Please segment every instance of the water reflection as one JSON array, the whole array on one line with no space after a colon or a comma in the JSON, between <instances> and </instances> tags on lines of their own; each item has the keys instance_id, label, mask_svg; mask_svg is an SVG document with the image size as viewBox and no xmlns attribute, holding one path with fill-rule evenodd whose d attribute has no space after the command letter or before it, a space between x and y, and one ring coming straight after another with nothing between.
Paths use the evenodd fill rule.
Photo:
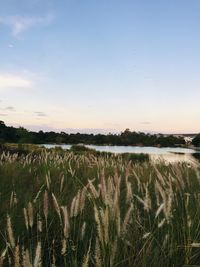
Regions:
<instances>
[{"instance_id":1,"label":"water reflection","mask_svg":"<svg viewBox=\"0 0 200 267\"><path fill-rule=\"evenodd\" d=\"M84 145L87 147L101 152L122 153L134 153L141 154L139 153L149 154L152 161L165 161L171 163L176 162L180 162L197 163L197 160L200 160L200 153L198 153L193 149L184 148L180 147L172 148L144 147L134 146L104 146L88 145ZM72 145L68 145L66 144L60 145L44 144L43 146L47 148L51 148L59 146L63 148L64 149L70 149Z\"/></svg>"}]
</instances>

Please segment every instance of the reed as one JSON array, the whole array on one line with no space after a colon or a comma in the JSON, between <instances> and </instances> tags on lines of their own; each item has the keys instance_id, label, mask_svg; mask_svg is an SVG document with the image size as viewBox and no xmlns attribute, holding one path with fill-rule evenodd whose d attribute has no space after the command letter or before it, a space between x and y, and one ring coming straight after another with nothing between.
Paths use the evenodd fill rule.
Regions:
<instances>
[{"instance_id":1,"label":"reed","mask_svg":"<svg viewBox=\"0 0 200 267\"><path fill-rule=\"evenodd\" d=\"M163 162L156 163L148 162L141 163L133 159L129 161L124 160L124 156L87 154L69 151L65 152L57 150L48 151L44 149L36 154L22 154L2 152L0 158L0 266L20 266L29 267L52 266L56 267L78 266L117 267L130 266L146 267L175 266L198 266L200 262L200 164L190 165L184 163L179 163L167 165Z\"/></svg>"}]
</instances>

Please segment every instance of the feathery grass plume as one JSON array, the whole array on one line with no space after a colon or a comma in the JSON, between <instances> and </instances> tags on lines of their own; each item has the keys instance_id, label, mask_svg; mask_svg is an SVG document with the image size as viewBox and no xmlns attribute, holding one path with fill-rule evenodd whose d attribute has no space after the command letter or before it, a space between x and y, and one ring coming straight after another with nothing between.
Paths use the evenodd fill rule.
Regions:
<instances>
[{"instance_id":1,"label":"feathery grass plume","mask_svg":"<svg viewBox=\"0 0 200 267\"><path fill-rule=\"evenodd\" d=\"M120 190L121 180L121 176L120 176L116 173L114 177L115 189L118 193L120 196Z\"/></svg>"},{"instance_id":2,"label":"feathery grass plume","mask_svg":"<svg viewBox=\"0 0 200 267\"><path fill-rule=\"evenodd\" d=\"M148 232L144 234L142 238L145 239L147 239L151 234L151 232Z\"/></svg>"},{"instance_id":3,"label":"feathery grass plume","mask_svg":"<svg viewBox=\"0 0 200 267\"><path fill-rule=\"evenodd\" d=\"M80 207L80 200L81 194L79 189L78 192L75 198L74 211L74 216L76 217L78 215Z\"/></svg>"},{"instance_id":4,"label":"feathery grass plume","mask_svg":"<svg viewBox=\"0 0 200 267\"><path fill-rule=\"evenodd\" d=\"M41 267L42 266L41 263L42 259L41 258L41 243L42 242L38 241L35 254L34 262L33 267Z\"/></svg>"},{"instance_id":5,"label":"feathery grass plume","mask_svg":"<svg viewBox=\"0 0 200 267\"><path fill-rule=\"evenodd\" d=\"M136 179L139 191L140 191L141 187L141 180L138 175L134 169L133 167L131 170L133 174Z\"/></svg>"},{"instance_id":6,"label":"feathery grass plume","mask_svg":"<svg viewBox=\"0 0 200 267\"><path fill-rule=\"evenodd\" d=\"M86 222L84 221L81 228L81 240L83 240L85 235L86 226Z\"/></svg>"},{"instance_id":7,"label":"feathery grass plume","mask_svg":"<svg viewBox=\"0 0 200 267\"><path fill-rule=\"evenodd\" d=\"M20 267L21 266L20 263L20 251L19 246L18 244L15 248L14 257L14 266L16 267Z\"/></svg>"},{"instance_id":8,"label":"feathery grass plume","mask_svg":"<svg viewBox=\"0 0 200 267\"><path fill-rule=\"evenodd\" d=\"M131 161L129 161L126 167L125 172L125 178L127 179L129 177L131 168Z\"/></svg>"},{"instance_id":9,"label":"feathery grass plume","mask_svg":"<svg viewBox=\"0 0 200 267\"><path fill-rule=\"evenodd\" d=\"M9 243L13 249L15 246L15 239L14 237L12 225L10 216L8 214L7 217L7 231L8 235Z\"/></svg>"},{"instance_id":10,"label":"feathery grass plume","mask_svg":"<svg viewBox=\"0 0 200 267\"><path fill-rule=\"evenodd\" d=\"M85 187L81 190L80 201L80 207L79 208L81 213L84 209L85 205L85 201L86 197L87 187Z\"/></svg>"},{"instance_id":11,"label":"feathery grass plume","mask_svg":"<svg viewBox=\"0 0 200 267\"><path fill-rule=\"evenodd\" d=\"M27 209L25 208L23 208L23 212L24 216L25 224L27 231L29 229L29 225L28 216Z\"/></svg>"},{"instance_id":12,"label":"feathery grass plume","mask_svg":"<svg viewBox=\"0 0 200 267\"><path fill-rule=\"evenodd\" d=\"M106 203L106 194L107 196L106 187L105 176L105 172L103 168L100 175L100 190L101 196L105 203Z\"/></svg>"},{"instance_id":13,"label":"feathery grass plume","mask_svg":"<svg viewBox=\"0 0 200 267\"><path fill-rule=\"evenodd\" d=\"M160 205L159 195L161 196L162 200L162 201L164 204L165 205L166 205L167 199L166 194L164 190L158 181L156 179L155 184L155 189L157 201L157 205Z\"/></svg>"},{"instance_id":14,"label":"feathery grass plume","mask_svg":"<svg viewBox=\"0 0 200 267\"><path fill-rule=\"evenodd\" d=\"M60 194L62 192L64 183L64 173L61 178L60 187Z\"/></svg>"},{"instance_id":15,"label":"feathery grass plume","mask_svg":"<svg viewBox=\"0 0 200 267\"><path fill-rule=\"evenodd\" d=\"M11 209L14 205L14 200L13 202L14 196L14 192L12 190L10 198L10 207Z\"/></svg>"},{"instance_id":16,"label":"feathery grass plume","mask_svg":"<svg viewBox=\"0 0 200 267\"><path fill-rule=\"evenodd\" d=\"M166 200L167 198L166 205L164 207L164 211L166 218L166 219L168 222L169 224L169 221L172 216L172 208L173 194L173 190L170 186L170 188L167 195Z\"/></svg>"},{"instance_id":17,"label":"feathery grass plume","mask_svg":"<svg viewBox=\"0 0 200 267\"><path fill-rule=\"evenodd\" d=\"M99 212L97 209L96 205L95 204L94 208L95 222L96 220L97 229L98 237L101 244L102 246L103 244L103 231L100 219Z\"/></svg>"},{"instance_id":18,"label":"feathery grass plume","mask_svg":"<svg viewBox=\"0 0 200 267\"><path fill-rule=\"evenodd\" d=\"M59 217L61 223L62 225L62 220L60 211L60 207L56 198L54 194L52 192L52 198L54 207Z\"/></svg>"},{"instance_id":19,"label":"feathery grass plume","mask_svg":"<svg viewBox=\"0 0 200 267\"><path fill-rule=\"evenodd\" d=\"M163 202L158 208L155 215L155 218L157 218L163 209L165 204Z\"/></svg>"},{"instance_id":20,"label":"feathery grass plume","mask_svg":"<svg viewBox=\"0 0 200 267\"><path fill-rule=\"evenodd\" d=\"M119 208L119 191L117 190L115 190L113 200L112 207L111 211L114 218L116 218L118 216Z\"/></svg>"},{"instance_id":21,"label":"feathery grass plume","mask_svg":"<svg viewBox=\"0 0 200 267\"><path fill-rule=\"evenodd\" d=\"M122 227L122 231L124 235L127 231L127 226L129 222L131 214L133 210L133 204L131 203L129 208L124 218L123 224Z\"/></svg>"},{"instance_id":22,"label":"feathery grass plume","mask_svg":"<svg viewBox=\"0 0 200 267\"><path fill-rule=\"evenodd\" d=\"M95 250L95 257L94 255L95 259L95 266L98 267L102 267L101 253L100 242L99 244L99 239L100 238L96 237Z\"/></svg>"},{"instance_id":23,"label":"feathery grass plume","mask_svg":"<svg viewBox=\"0 0 200 267\"><path fill-rule=\"evenodd\" d=\"M37 214L37 229L41 234L42 232L42 220L39 214Z\"/></svg>"},{"instance_id":24,"label":"feathery grass plume","mask_svg":"<svg viewBox=\"0 0 200 267\"><path fill-rule=\"evenodd\" d=\"M8 247L6 247L3 251L0 256L0 267L3 267L4 265L4 263L5 257L7 253Z\"/></svg>"},{"instance_id":25,"label":"feathery grass plume","mask_svg":"<svg viewBox=\"0 0 200 267\"><path fill-rule=\"evenodd\" d=\"M107 205L105 210L104 212L102 208L100 211L100 216L101 220L100 218L102 225L103 233L104 243L107 245L109 241L109 232L108 234L109 230L109 212L108 207Z\"/></svg>"},{"instance_id":26,"label":"feathery grass plume","mask_svg":"<svg viewBox=\"0 0 200 267\"><path fill-rule=\"evenodd\" d=\"M196 242L192 242L194 243L191 243L191 247L196 248L200 248L200 243Z\"/></svg>"},{"instance_id":27,"label":"feathery grass plume","mask_svg":"<svg viewBox=\"0 0 200 267\"><path fill-rule=\"evenodd\" d=\"M69 220L68 211L66 206L61 206L61 210L63 215L63 223L64 221L63 226L63 233L65 238L68 238L69 234L69 227L70 229Z\"/></svg>"},{"instance_id":28,"label":"feathery grass plume","mask_svg":"<svg viewBox=\"0 0 200 267\"><path fill-rule=\"evenodd\" d=\"M33 206L31 202L30 203L29 201L27 210L29 223L30 229L31 227L32 229L34 220L33 215Z\"/></svg>"},{"instance_id":29,"label":"feathery grass plume","mask_svg":"<svg viewBox=\"0 0 200 267\"><path fill-rule=\"evenodd\" d=\"M169 236L170 237L168 233L167 233L164 238L164 240L162 246L164 249L166 247L169 240Z\"/></svg>"},{"instance_id":30,"label":"feathery grass plume","mask_svg":"<svg viewBox=\"0 0 200 267\"><path fill-rule=\"evenodd\" d=\"M130 203L132 201L133 195L132 190L132 186L130 182L126 179L126 203Z\"/></svg>"},{"instance_id":31,"label":"feathery grass plume","mask_svg":"<svg viewBox=\"0 0 200 267\"><path fill-rule=\"evenodd\" d=\"M107 189L108 197L111 198L112 194L113 195L115 188L114 182L112 178L110 177L108 177L107 182ZM110 199L109 200L109 205L110 203Z\"/></svg>"},{"instance_id":32,"label":"feathery grass plume","mask_svg":"<svg viewBox=\"0 0 200 267\"><path fill-rule=\"evenodd\" d=\"M117 237L116 237L113 243L112 242L110 257L110 266L114 266L114 263L117 251L117 239L118 241Z\"/></svg>"},{"instance_id":33,"label":"feathery grass plume","mask_svg":"<svg viewBox=\"0 0 200 267\"><path fill-rule=\"evenodd\" d=\"M43 211L45 218L46 223L47 225L48 211L49 200L48 197L48 193L45 189L43 200Z\"/></svg>"},{"instance_id":34,"label":"feathery grass plume","mask_svg":"<svg viewBox=\"0 0 200 267\"><path fill-rule=\"evenodd\" d=\"M118 209L118 211L116 215L116 220L115 218L116 222L116 226L118 238L121 234L121 222L120 209Z\"/></svg>"},{"instance_id":35,"label":"feathery grass plume","mask_svg":"<svg viewBox=\"0 0 200 267\"><path fill-rule=\"evenodd\" d=\"M40 188L36 195L35 199L34 197L33 203L36 203L39 197L42 192L45 185L43 184Z\"/></svg>"},{"instance_id":36,"label":"feathery grass plume","mask_svg":"<svg viewBox=\"0 0 200 267\"><path fill-rule=\"evenodd\" d=\"M65 255L67 251L67 242L66 238L63 238L62 240L62 244L61 255Z\"/></svg>"},{"instance_id":37,"label":"feathery grass plume","mask_svg":"<svg viewBox=\"0 0 200 267\"><path fill-rule=\"evenodd\" d=\"M74 177L75 173L75 170L72 170L71 163L69 160L69 169L68 170L72 177Z\"/></svg>"},{"instance_id":38,"label":"feathery grass plume","mask_svg":"<svg viewBox=\"0 0 200 267\"><path fill-rule=\"evenodd\" d=\"M90 192L91 190L92 195L95 199L99 197L99 193L98 192L94 186L91 180L88 179L89 186Z\"/></svg>"},{"instance_id":39,"label":"feathery grass plume","mask_svg":"<svg viewBox=\"0 0 200 267\"><path fill-rule=\"evenodd\" d=\"M74 212L76 201L76 196L75 196L72 201L70 209L70 217L74 217L74 215L75 217Z\"/></svg>"},{"instance_id":40,"label":"feathery grass plume","mask_svg":"<svg viewBox=\"0 0 200 267\"><path fill-rule=\"evenodd\" d=\"M86 255L84 255L82 266L83 267L88 267L89 265L90 252L91 248L91 241L90 239L89 247Z\"/></svg>"},{"instance_id":41,"label":"feathery grass plume","mask_svg":"<svg viewBox=\"0 0 200 267\"><path fill-rule=\"evenodd\" d=\"M149 194L148 185L146 185L145 190L144 206L144 208L148 213L150 211L151 207L151 199Z\"/></svg>"},{"instance_id":42,"label":"feathery grass plume","mask_svg":"<svg viewBox=\"0 0 200 267\"><path fill-rule=\"evenodd\" d=\"M163 219L162 220L162 221L158 223L158 228L161 228L164 224L166 220L165 218Z\"/></svg>"},{"instance_id":43,"label":"feathery grass plume","mask_svg":"<svg viewBox=\"0 0 200 267\"><path fill-rule=\"evenodd\" d=\"M50 177L50 173L48 172L46 175L46 181L47 189L50 190L51 181Z\"/></svg>"}]
</instances>

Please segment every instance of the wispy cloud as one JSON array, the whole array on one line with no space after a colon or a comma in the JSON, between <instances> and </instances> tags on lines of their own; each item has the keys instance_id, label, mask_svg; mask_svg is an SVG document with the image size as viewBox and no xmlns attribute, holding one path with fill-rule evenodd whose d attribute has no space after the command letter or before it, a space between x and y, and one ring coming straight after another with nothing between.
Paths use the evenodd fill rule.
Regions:
<instances>
[{"instance_id":1,"label":"wispy cloud","mask_svg":"<svg viewBox=\"0 0 200 267\"><path fill-rule=\"evenodd\" d=\"M34 16L29 17L27 16L12 16L0 17L0 24L3 24L11 28L11 31L12 35L16 37L17 36L31 28L37 26L47 26L53 20L54 16L50 14L47 15L42 17Z\"/></svg>"},{"instance_id":2,"label":"wispy cloud","mask_svg":"<svg viewBox=\"0 0 200 267\"><path fill-rule=\"evenodd\" d=\"M9 74L0 74L0 91L1 89L16 88L28 88L32 86L32 81L24 77L19 75Z\"/></svg>"},{"instance_id":3,"label":"wispy cloud","mask_svg":"<svg viewBox=\"0 0 200 267\"><path fill-rule=\"evenodd\" d=\"M2 110L11 111L15 111L15 108L12 106L8 106L4 108L2 108Z\"/></svg>"},{"instance_id":4,"label":"wispy cloud","mask_svg":"<svg viewBox=\"0 0 200 267\"><path fill-rule=\"evenodd\" d=\"M145 121L140 123L140 124L146 125L150 125L152 123L149 121Z\"/></svg>"},{"instance_id":5,"label":"wispy cloud","mask_svg":"<svg viewBox=\"0 0 200 267\"><path fill-rule=\"evenodd\" d=\"M36 111L35 114L40 117L46 117L48 115L46 113L38 111Z\"/></svg>"}]
</instances>

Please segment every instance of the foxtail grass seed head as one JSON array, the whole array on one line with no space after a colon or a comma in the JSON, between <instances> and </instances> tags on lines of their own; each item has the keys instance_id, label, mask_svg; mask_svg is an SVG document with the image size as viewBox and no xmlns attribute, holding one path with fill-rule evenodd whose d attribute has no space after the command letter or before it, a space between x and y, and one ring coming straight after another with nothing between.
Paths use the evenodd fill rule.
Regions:
<instances>
[{"instance_id":1,"label":"foxtail grass seed head","mask_svg":"<svg viewBox=\"0 0 200 267\"><path fill-rule=\"evenodd\" d=\"M28 205L28 210L27 208L28 215L29 225L32 229L34 220L33 215L33 206L31 202L29 202Z\"/></svg>"},{"instance_id":2,"label":"foxtail grass seed head","mask_svg":"<svg viewBox=\"0 0 200 267\"><path fill-rule=\"evenodd\" d=\"M8 214L7 217L7 230L9 242L12 248L16 247L15 246L15 239L14 237L12 225L10 216Z\"/></svg>"},{"instance_id":3,"label":"foxtail grass seed head","mask_svg":"<svg viewBox=\"0 0 200 267\"><path fill-rule=\"evenodd\" d=\"M27 209L25 208L23 208L24 217L26 229L28 230L29 229L29 225L28 216Z\"/></svg>"},{"instance_id":4,"label":"foxtail grass seed head","mask_svg":"<svg viewBox=\"0 0 200 267\"><path fill-rule=\"evenodd\" d=\"M56 198L54 194L52 192L52 198L54 207L58 215L61 222L62 222L61 217L60 207Z\"/></svg>"},{"instance_id":5,"label":"foxtail grass seed head","mask_svg":"<svg viewBox=\"0 0 200 267\"><path fill-rule=\"evenodd\" d=\"M41 263L41 242L38 242L37 245L35 255L33 267L41 267L42 266Z\"/></svg>"},{"instance_id":6,"label":"foxtail grass seed head","mask_svg":"<svg viewBox=\"0 0 200 267\"><path fill-rule=\"evenodd\" d=\"M63 215L63 229L64 237L67 238L68 238L69 234L69 228L70 228L69 224L69 220L68 211L66 206L61 206L61 210Z\"/></svg>"},{"instance_id":7,"label":"foxtail grass seed head","mask_svg":"<svg viewBox=\"0 0 200 267\"><path fill-rule=\"evenodd\" d=\"M49 201L48 197L48 193L45 189L43 200L43 211L45 218L45 219L47 223L48 213Z\"/></svg>"}]
</instances>

